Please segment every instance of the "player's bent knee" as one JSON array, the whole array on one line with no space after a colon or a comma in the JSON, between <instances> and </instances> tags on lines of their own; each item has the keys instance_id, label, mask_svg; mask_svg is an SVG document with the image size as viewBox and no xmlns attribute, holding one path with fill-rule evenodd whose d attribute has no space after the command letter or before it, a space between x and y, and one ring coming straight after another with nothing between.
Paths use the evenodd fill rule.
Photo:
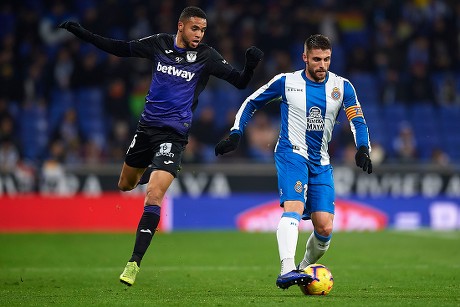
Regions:
<instances>
[{"instance_id":1,"label":"player's bent knee","mask_svg":"<svg viewBox=\"0 0 460 307\"><path fill-rule=\"evenodd\" d=\"M320 226L322 225L315 227L315 231L320 235L326 237L330 236L332 234L333 230L333 226L328 226L330 225L324 226Z\"/></svg>"},{"instance_id":2,"label":"player's bent knee","mask_svg":"<svg viewBox=\"0 0 460 307\"><path fill-rule=\"evenodd\" d=\"M120 185L119 183L118 188L118 189L124 192L126 191L130 191L134 188L128 186Z\"/></svg>"},{"instance_id":3,"label":"player's bent knee","mask_svg":"<svg viewBox=\"0 0 460 307\"><path fill-rule=\"evenodd\" d=\"M118 185L118 189L124 192L129 191L130 191L134 188L121 185Z\"/></svg>"},{"instance_id":4,"label":"player's bent knee","mask_svg":"<svg viewBox=\"0 0 460 307\"><path fill-rule=\"evenodd\" d=\"M133 190L136 186L136 184L130 184L124 180L120 179L120 181L118 183L118 189L122 191L129 191Z\"/></svg>"}]
</instances>

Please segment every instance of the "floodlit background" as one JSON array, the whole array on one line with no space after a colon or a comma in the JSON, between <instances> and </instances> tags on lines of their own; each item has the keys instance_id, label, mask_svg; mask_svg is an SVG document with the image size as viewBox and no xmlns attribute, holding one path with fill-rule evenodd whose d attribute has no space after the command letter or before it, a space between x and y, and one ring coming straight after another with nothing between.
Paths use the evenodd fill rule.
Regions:
<instances>
[{"instance_id":1,"label":"floodlit background","mask_svg":"<svg viewBox=\"0 0 460 307\"><path fill-rule=\"evenodd\" d=\"M273 104L258 112L248 127L243 144L236 153L216 159L213 146L228 132L238 107L247 96L277 74L305 68L301 56L305 39L316 32L327 35L333 43L331 71L348 78L356 88L370 132L374 173L368 176L354 166L355 146L343 111L329 147L335 170L337 201L336 230L418 229L423 228L458 230L460 226L460 4L455 0L371 1L148 1L132 0L30 1L0 1L0 231L134 231L143 203L142 186L129 194L116 191L119 172L137 122L151 78L151 63L143 59L124 59L109 55L55 27L63 20L75 20L94 33L117 39L130 40L161 32L175 33L179 14L186 5L198 5L206 11L209 20L204 42L214 47L237 69L243 68L245 49L255 44L266 53L248 88L241 91L222 81L211 78L205 91L201 94L183 164L183 170L173 184L165 201L161 228L166 231L201 229L235 229L251 231L273 231L280 216L273 156L279 125L278 105Z\"/></svg>"}]
</instances>

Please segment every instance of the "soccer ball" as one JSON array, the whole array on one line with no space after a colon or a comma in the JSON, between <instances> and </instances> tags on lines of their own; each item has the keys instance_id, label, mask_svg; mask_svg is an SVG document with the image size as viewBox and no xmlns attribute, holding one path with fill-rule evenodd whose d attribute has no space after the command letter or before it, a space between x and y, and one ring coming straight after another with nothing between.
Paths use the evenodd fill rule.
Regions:
<instances>
[{"instance_id":1,"label":"soccer ball","mask_svg":"<svg viewBox=\"0 0 460 307\"><path fill-rule=\"evenodd\" d=\"M309 284L304 286L305 285L299 285L302 292L306 295L327 295L332 289L334 282L333 277L329 269L325 266L321 264L311 264L304 269L305 273L310 275L313 277L313 281Z\"/></svg>"}]
</instances>

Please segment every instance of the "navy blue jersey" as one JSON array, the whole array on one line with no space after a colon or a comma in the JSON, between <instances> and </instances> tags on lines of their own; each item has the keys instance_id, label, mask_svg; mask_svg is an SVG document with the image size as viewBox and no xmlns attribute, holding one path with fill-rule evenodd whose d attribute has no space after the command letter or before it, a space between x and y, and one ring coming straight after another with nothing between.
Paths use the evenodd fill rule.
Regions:
<instances>
[{"instance_id":1,"label":"navy blue jersey","mask_svg":"<svg viewBox=\"0 0 460 307\"><path fill-rule=\"evenodd\" d=\"M146 96L146 101L140 122L148 126L163 127L171 127L181 134L187 135L192 121L192 112L196 107L199 95L205 87L210 75L223 79L237 86L240 73L235 69L214 49L205 44L201 44L195 49L181 49L175 45L175 35L162 33L129 42L131 56L145 58L152 61L152 79L149 90Z\"/></svg>"}]
</instances>

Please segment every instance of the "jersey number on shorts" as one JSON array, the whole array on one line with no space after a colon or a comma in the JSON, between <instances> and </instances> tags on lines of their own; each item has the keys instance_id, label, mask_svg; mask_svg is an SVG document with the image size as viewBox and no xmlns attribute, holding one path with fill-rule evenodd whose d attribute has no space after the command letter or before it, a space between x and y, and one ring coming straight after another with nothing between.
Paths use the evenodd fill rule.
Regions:
<instances>
[{"instance_id":1,"label":"jersey number on shorts","mask_svg":"<svg viewBox=\"0 0 460 307\"><path fill-rule=\"evenodd\" d=\"M136 142L136 140L137 134L135 134L131 143L127 151L127 154L131 148L133 148Z\"/></svg>"}]
</instances>

